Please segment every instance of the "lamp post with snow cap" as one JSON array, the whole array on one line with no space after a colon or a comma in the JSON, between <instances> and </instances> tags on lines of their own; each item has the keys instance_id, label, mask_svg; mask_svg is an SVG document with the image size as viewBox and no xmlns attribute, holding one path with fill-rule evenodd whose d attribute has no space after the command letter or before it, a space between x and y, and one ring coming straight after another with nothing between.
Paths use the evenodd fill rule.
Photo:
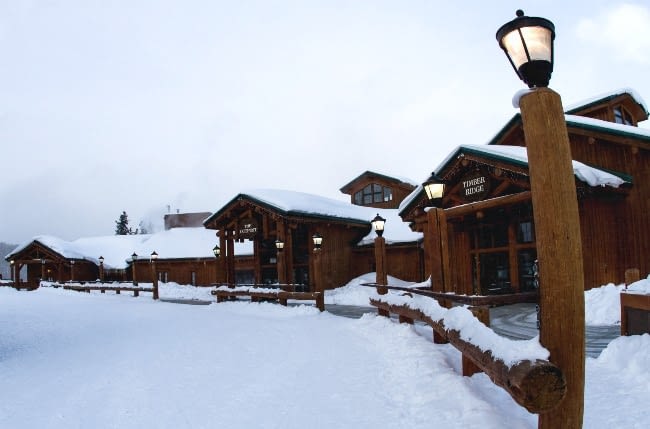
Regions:
<instances>
[{"instance_id":1,"label":"lamp post with snow cap","mask_svg":"<svg viewBox=\"0 0 650 429\"><path fill-rule=\"evenodd\" d=\"M377 290L378 294L387 294L388 290L385 286L387 286L386 253L385 239L383 235L385 227L386 219L377 214L371 221L372 226L377 235L374 241L375 253L375 266Z\"/></svg>"},{"instance_id":2,"label":"lamp post with snow cap","mask_svg":"<svg viewBox=\"0 0 650 429\"><path fill-rule=\"evenodd\" d=\"M153 288L153 299L155 300L159 299L158 278L157 279L156 266L156 262L158 258L158 254L155 250L151 253L150 258L151 272Z\"/></svg>"},{"instance_id":3,"label":"lamp post with snow cap","mask_svg":"<svg viewBox=\"0 0 650 429\"><path fill-rule=\"evenodd\" d=\"M70 281L73 282L74 280L74 269L76 261L75 260L71 260L70 263Z\"/></svg>"},{"instance_id":4,"label":"lamp post with snow cap","mask_svg":"<svg viewBox=\"0 0 650 429\"><path fill-rule=\"evenodd\" d=\"M530 88L517 99L520 108L527 152L539 269L540 343L550 351L550 361L560 368L566 380L567 393L561 403L550 411L539 415L539 428L581 428L584 408L584 363L585 355L584 280L578 205L569 139L560 95L547 88L553 70L555 27L548 19L527 17L519 10L515 19L503 25L497 32L497 40L517 74Z\"/></svg>"},{"instance_id":5,"label":"lamp post with snow cap","mask_svg":"<svg viewBox=\"0 0 650 429\"><path fill-rule=\"evenodd\" d=\"M100 282L104 283L104 260L105 260L103 256L101 256L98 258L99 264L99 272Z\"/></svg>"}]
</instances>

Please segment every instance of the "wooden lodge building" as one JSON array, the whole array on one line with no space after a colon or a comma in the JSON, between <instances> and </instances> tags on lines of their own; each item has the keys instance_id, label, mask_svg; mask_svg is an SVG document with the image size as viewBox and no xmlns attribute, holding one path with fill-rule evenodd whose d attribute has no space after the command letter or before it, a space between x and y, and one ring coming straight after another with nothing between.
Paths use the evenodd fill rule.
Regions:
<instances>
[{"instance_id":1,"label":"wooden lodge building","mask_svg":"<svg viewBox=\"0 0 650 429\"><path fill-rule=\"evenodd\" d=\"M421 186L402 202L399 215L415 229L425 234L425 271L432 273L432 286L434 290L471 294L487 294L528 291L534 287L533 265L537 257L535 224L533 218L526 152L521 116L517 113L487 145L462 145L453 152L435 169L434 174L446 184L443 198L431 203L427 199ZM587 289L610 283L623 283L626 268L638 268L642 274L650 271L650 130L637 127L638 122L648 119L648 109L633 91L621 90L592 100L567 110L566 119L573 160L579 207L585 285Z\"/></svg>"},{"instance_id":2,"label":"wooden lodge building","mask_svg":"<svg viewBox=\"0 0 650 429\"><path fill-rule=\"evenodd\" d=\"M374 236L370 223L377 213L386 219L387 274L403 280L419 282L431 277L433 290L470 294L492 294L527 291L534 288L534 263L537 259L535 223L533 217L526 151L520 114L515 115L487 145L461 145L442 161L433 174L446 183L442 199L428 200L421 184L367 170L339 189L350 198L350 203L298 192L274 190L241 192L213 213L167 215L165 231L150 235L91 237L69 242L42 235L19 247L6 257L16 273L26 272L27 281L37 284L40 278L61 281L121 280L150 282L155 274L160 280L207 286L215 283L300 284L312 290L340 287L359 275L375 271ZM566 120L574 165L583 248L585 288L623 282L625 269L638 268L643 275L650 271L650 130L636 126L648 118L648 108L632 90L623 90L592 99L566 110ZM148 255L154 251L159 255L153 273ZM314 234L323 238L321 248L314 252ZM220 258L212 254L215 244L220 248Z\"/></svg>"}]
</instances>

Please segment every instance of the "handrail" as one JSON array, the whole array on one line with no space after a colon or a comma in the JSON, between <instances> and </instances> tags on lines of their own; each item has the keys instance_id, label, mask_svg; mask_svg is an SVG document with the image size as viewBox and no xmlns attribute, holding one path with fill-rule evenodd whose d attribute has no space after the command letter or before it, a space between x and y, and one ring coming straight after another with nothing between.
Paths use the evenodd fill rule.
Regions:
<instances>
[{"instance_id":1,"label":"handrail","mask_svg":"<svg viewBox=\"0 0 650 429\"><path fill-rule=\"evenodd\" d=\"M388 290L392 290L403 291L420 295L426 296L440 300L446 300L462 304L474 306L493 306L508 305L518 303L536 303L539 299L539 295L537 291L517 293L515 294L489 295L462 295L451 293L433 291L428 289L414 288L410 288L395 286L386 286L373 283L362 283L361 286L380 288L384 288Z\"/></svg>"}]
</instances>

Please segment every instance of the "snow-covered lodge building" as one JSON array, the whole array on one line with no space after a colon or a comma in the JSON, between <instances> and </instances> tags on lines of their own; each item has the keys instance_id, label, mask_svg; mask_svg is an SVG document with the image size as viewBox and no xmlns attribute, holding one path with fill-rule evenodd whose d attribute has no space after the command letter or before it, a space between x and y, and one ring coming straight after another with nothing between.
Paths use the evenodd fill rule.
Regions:
<instances>
[{"instance_id":1,"label":"snow-covered lodge building","mask_svg":"<svg viewBox=\"0 0 650 429\"><path fill-rule=\"evenodd\" d=\"M426 272L431 272L434 290L481 294L528 291L533 287L533 264L536 258L536 232L533 218L527 158L521 116L517 113L487 145L462 145L446 157L433 172L447 184L444 196L436 205L439 209L435 218L427 215L425 208L431 205L420 186L400 204L400 216L425 235ZM642 274L650 271L650 129L638 128L637 123L648 119L648 108L634 91L626 89L601 96L567 109L566 116L578 198L584 267L585 287L589 288L613 282L623 283L626 268L638 268Z\"/></svg>"},{"instance_id":2,"label":"snow-covered lodge building","mask_svg":"<svg viewBox=\"0 0 650 429\"><path fill-rule=\"evenodd\" d=\"M339 189L350 197L350 203L292 191L256 190L241 192L212 214L170 219L167 231L147 236L120 236L84 238L69 243L52 237L38 237L14 250L6 259L19 269L26 265L27 281L36 282L39 278L93 280L99 277L99 256L104 256L103 268L108 279L136 279L152 281L148 254L157 251L156 275L162 280L187 284L208 285L217 282L240 283L296 283L332 289L376 268L370 220L378 213L386 219L387 269L389 275L409 281L421 281L431 276L433 290L472 294L491 294L529 291L533 286L533 264L537 257L528 168L521 117L518 113L485 145L463 144L446 156L433 172L447 184L443 198L433 203L426 198L422 185L404 179L366 171ZM580 214L586 288L622 282L627 268L639 268L642 274L650 272L650 130L636 126L648 118L648 108L633 90L620 90L598 97L566 109L566 119L573 159ZM314 233L324 237L316 267L312 241ZM222 256L216 260L211 250L218 243ZM279 252L276 241L285 245ZM135 253L141 256L135 260L130 256Z\"/></svg>"}]
</instances>

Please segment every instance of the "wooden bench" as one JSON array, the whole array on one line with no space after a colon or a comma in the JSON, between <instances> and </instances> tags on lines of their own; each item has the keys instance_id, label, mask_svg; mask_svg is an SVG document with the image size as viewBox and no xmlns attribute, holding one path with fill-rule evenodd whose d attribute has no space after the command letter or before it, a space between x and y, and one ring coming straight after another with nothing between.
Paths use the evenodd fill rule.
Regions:
<instances>
[{"instance_id":1,"label":"wooden bench","mask_svg":"<svg viewBox=\"0 0 650 429\"><path fill-rule=\"evenodd\" d=\"M316 306L320 311L324 311L324 292L303 292L295 291L294 285L280 285L276 288L270 288L256 285L248 286L249 285L236 287L226 286L221 286L216 289L211 291L211 294L216 297L216 302L219 303L231 299L235 299L239 297L248 297L253 302L258 302L263 300L272 301L277 301L282 305L287 306L288 300L307 301L314 301Z\"/></svg>"},{"instance_id":2,"label":"wooden bench","mask_svg":"<svg viewBox=\"0 0 650 429\"><path fill-rule=\"evenodd\" d=\"M130 287L114 286L108 286L100 285L102 286L79 285L63 285L63 289L89 293L92 291L99 291L104 294L107 291L113 291L117 294L119 294L123 291L129 292L133 292L133 296L138 297L140 292L152 292L153 294L154 289L152 288L138 287L134 286Z\"/></svg>"}]
</instances>

